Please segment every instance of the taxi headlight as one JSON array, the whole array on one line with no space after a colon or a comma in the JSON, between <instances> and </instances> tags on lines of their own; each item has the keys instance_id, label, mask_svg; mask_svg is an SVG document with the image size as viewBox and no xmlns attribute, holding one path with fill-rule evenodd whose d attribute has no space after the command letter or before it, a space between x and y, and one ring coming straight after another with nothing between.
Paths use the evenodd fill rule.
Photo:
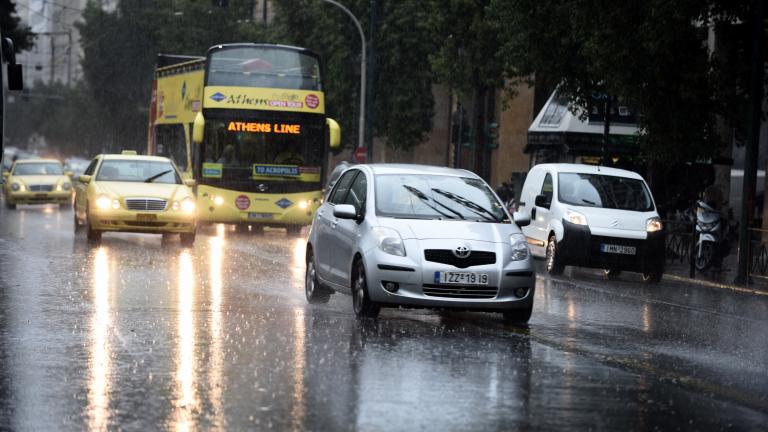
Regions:
<instances>
[{"instance_id":1,"label":"taxi headlight","mask_svg":"<svg viewBox=\"0 0 768 432\"><path fill-rule=\"evenodd\" d=\"M21 189L21 185L17 183L12 183L11 188L13 191L17 191L22 190L23 192L23 189Z\"/></svg>"},{"instance_id":2,"label":"taxi headlight","mask_svg":"<svg viewBox=\"0 0 768 432\"><path fill-rule=\"evenodd\" d=\"M649 218L646 223L646 231L649 232L656 232L662 230L663 226L661 220L657 217L652 217L654 218Z\"/></svg>"},{"instance_id":3,"label":"taxi headlight","mask_svg":"<svg viewBox=\"0 0 768 432\"><path fill-rule=\"evenodd\" d=\"M587 221L585 216L582 214L578 212L570 210L568 210L566 214L567 221L573 224L580 225L587 225Z\"/></svg>"},{"instance_id":4,"label":"taxi headlight","mask_svg":"<svg viewBox=\"0 0 768 432\"><path fill-rule=\"evenodd\" d=\"M381 227L375 227L371 231L377 242L379 249L388 254L399 256L405 256L406 254L403 242L401 237L397 231L391 228Z\"/></svg>"},{"instance_id":5,"label":"taxi headlight","mask_svg":"<svg viewBox=\"0 0 768 432\"><path fill-rule=\"evenodd\" d=\"M187 213L191 213L195 211L195 202L190 198L185 198L181 203L181 208L183 212Z\"/></svg>"},{"instance_id":6,"label":"taxi headlight","mask_svg":"<svg viewBox=\"0 0 768 432\"><path fill-rule=\"evenodd\" d=\"M118 200L117 199L113 199L111 203L111 207L116 210L120 208L120 204Z\"/></svg>"},{"instance_id":7,"label":"taxi headlight","mask_svg":"<svg viewBox=\"0 0 768 432\"><path fill-rule=\"evenodd\" d=\"M108 197L104 195L97 197L96 204L96 206L100 209L108 209L112 204L112 200Z\"/></svg>"},{"instance_id":8,"label":"taxi headlight","mask_svg":"<svg viewBox=\"0 0 768 432\"><path fill-rule=\"evenodd\" d=\"M513 261L518 261L526 259L529 255L529 251L526 237L521 233L510 234L510 241L512 248L512 253L510 259Z\"/></svg>"}]
</instances>

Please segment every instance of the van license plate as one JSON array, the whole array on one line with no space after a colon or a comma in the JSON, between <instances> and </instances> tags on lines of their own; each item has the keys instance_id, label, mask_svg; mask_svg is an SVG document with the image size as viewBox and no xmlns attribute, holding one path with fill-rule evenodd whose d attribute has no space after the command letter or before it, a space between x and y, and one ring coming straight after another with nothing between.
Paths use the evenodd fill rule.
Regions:
<instances>
[{"instance_id":1,"label":"van license plate","mask_svg":"<svg viewBox=\"0 0 768 432\"><path fill-rule=\"evenodd\" d=\"M618 254L627 255L636 255L636 247L632 246L613 245L607 244L601 244L600 247L601 252L606 253Z\"/></svg>"},{"instance_id":2,"label":"van license plate","mask_svg":"<svg viewBox=\"0 0 768 432\"><path fill-rule=\"evenodd\" d=\"M434 276L434 280L436 284L475 285L488 285L488 273L460 272L435 272Z\"/></svg>"}]
</instances>

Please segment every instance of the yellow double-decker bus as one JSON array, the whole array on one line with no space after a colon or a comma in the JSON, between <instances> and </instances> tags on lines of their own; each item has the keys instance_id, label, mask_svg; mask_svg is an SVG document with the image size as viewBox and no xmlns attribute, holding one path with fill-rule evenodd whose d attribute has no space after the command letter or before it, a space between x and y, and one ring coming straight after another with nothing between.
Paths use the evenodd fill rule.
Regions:
<instances>
[{"instance_id":1,"label":"yellow double-decker bus","mask_svg":"<svg viewBox=\"0 0 768 432\"><path fill-rule=\"evenodd\" d=\"M340 130L337 122L325 116L325 101L321 78L321 62L317 55L306 49L281 45L241 43L211 46L205 57L159 55L153 86L150 116L148 153L170 157L186 175L196 181L198 221L237 224L238 228L273 226L284 226L293 234L311 222L313 213L320 205L328 150L340 146Z\"/></svg>"}]
</instances>

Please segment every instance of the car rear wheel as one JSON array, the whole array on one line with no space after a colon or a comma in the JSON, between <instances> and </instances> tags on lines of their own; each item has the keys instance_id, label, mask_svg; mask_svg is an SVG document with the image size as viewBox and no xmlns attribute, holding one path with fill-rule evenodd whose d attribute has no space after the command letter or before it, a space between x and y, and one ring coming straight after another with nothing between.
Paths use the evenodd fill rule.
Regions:
<instances>
[{"instance_id":1,"label":"car rear wheel","mask_svg":"<svg viewBox=\"0 0 768 432\"><path fill-rule=\"evenodd\" d=\"M380 311L380 306L375 302L370 299L367 287L367 280L364 266L362 260L358 260L355 264L354 269L352 287L353 306L355 314L361 318L376 318Z\"/></svg>"},{"instance_id":2,"label":"car rear wheel","mask_svg":"<svg viewBox=\"0 0 768 432\"><path fill-rule=\"evenodd\" d=\"M549 274L555 275L559 275L563 273L565 267L558 255L558 249L555 235L551 235L549 238L546 251L546 269Z\"/></svg>"},{"instance_id":3,"label":"car rear wheel","mask_svg":"<svg viewBox=\"0 0 768 432\"><path fill-rule=\"evenodd\" d=\"M189 247L193 246L193 245L195 241L196 235L195 231L190 233L181 233L180 235L180 239L182 246Z\"/></svg>"},{"instance_id":4,"label":"car rear wheel","mask_svg":"<svg viewBox=\"0 0 768 432\"><path fill-rule=\"evenodd\" d=\"M86 224L87 236L87 240L93 242L101 242L102 233L101 231L93 229L91 222L89 213L86 213Z\"/></svg>"},{"instance_id":5,"label":"car rear wheel","mask_svg":"<svg viewBox=\"0 0 768 432\"><path fill-rule=\"evenodd\" d=\"M329 301L331 293L327 288L321 286L317 277L315 259L313 253L310 251L307 258L305 280L305 293L307 301L311 304L327 303Z\"/></svg>"},{"instance_id":6,"label":"car rear wheel","mask_svg":"<svg viewBox=\"0 0 768 432\"><path fill-rule=\"evenodd\" d=\"M509 323L526 324L529 320L532 313L532 306L527 308L510 310L503 313L504 321Z\"/></svg>"},{"instance_id":7,"label":"car rear wheel","mask_svg":"<svg viewBox=\"0 0 768 432\"><path fill-rule=\"evenodd\" d=\"M618 279L622 272L621 270L615 269L605 269L604 271L607 278L611 280L615 280Z\"/></svg>"}]
</instances>

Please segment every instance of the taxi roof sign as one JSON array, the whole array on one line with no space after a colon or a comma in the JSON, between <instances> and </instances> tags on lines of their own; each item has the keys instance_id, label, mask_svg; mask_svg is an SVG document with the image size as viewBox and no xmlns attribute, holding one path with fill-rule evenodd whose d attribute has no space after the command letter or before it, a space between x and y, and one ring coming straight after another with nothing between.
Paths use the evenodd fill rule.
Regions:
<instances>
[{"instance_id":1,"label":"taxi roof sign","mask_svg":"<svg viewBox=\"0 0 768 432\"><path fill-rule=\"evenodd\" d=\"M136 155L138 154L137 151L133 150L124 150L120 153L123 155Z\"/></svg>"}]
</instances>

